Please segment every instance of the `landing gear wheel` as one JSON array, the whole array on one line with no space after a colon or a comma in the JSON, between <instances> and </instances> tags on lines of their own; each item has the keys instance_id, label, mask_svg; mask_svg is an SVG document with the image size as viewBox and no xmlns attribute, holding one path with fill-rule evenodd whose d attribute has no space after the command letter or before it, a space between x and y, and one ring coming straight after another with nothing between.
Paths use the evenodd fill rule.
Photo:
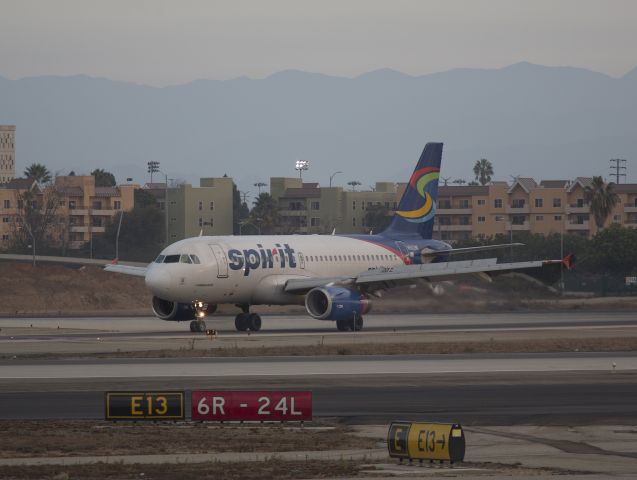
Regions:
<instances>
[{"instance_id":1,"label":"landing gear wheel","mask_svg":"<svg viewBox=\"0 0 637 480\"><path fill-rule=\"evenodd\" d=\"M261 328L262 323L261 318L258 314L254 313L252 313L247 316L247 322L246 322L249 330L254 331L259 331Z\"/></svg>"},{"instance_id":2,"label":"landing gear wheel","mask_svg":"<svg viewBox=\"0 0 637 480\"><path fill-rule=\"evenodd\" d=\"M199 324L197 325L198 329L199 332L204 333L206 332L207 328L205 321L201 320L196 322Z\"/></svg>"},{"instance_id":3,"label":"landing gear wheel","mask_svg":"<svg viewBox=\"0 0 637 480\"><path fill-rule=\"evenodd\" d=\"M199 327L198 324L200 322L198 322L194 320L190 322L190 331L193 332L197 332Z\"/></svg>"},{"instance_id":4,"label":"landing gear wheel","mask_svg":"<svg viewBox=\"0 0 637 480\"><path fill-rule=\"evenodd\" d=\"M340 331L350 331L352 327L352 323L351 320L336 320L337 329Z\"/></svg>"},{"instance_id":5,"label":"landing gear wheel","mask_svg":"<svg viewBox=\"0 0 637 480\"><path fill-rule=\"evenodd\" d=\"M235 317L235 327L237 331L246 331L248 328L248 322L249 314L241 313Z\"/></svg>"}]
</instances>

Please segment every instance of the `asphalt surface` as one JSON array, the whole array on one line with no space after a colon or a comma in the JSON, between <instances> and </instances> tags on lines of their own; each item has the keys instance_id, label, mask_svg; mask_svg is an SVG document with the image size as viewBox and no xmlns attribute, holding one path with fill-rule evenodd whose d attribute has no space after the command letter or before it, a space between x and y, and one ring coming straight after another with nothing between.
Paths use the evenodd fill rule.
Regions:
<instances>
[{"instance_id":1,"label":"asphalt surface","mask_svg":"<svg viewBox=\"0 0 637 480\"><path fill-rule=\"evenodd\" d=\"M104 409L104 390L170 389L196 390L215 389L310 389L314 395L314 415L320 417L336 417L347 423L375 423L401 419L422 419L430 421L459 421L464 424L497 425L533 424L546 425L627 424L637 422L637 354L575 354L436 355L401 356L396 358L360 357L293 358L108 360L76 361L7 361L0 363L0 419L102 419ZM255 376L253 369L259 365L262 371Z\"/></svg>"},{"instance_id":2,"label":"asphalt surface","mask_svg":"<svg viewBox=\"0 0 637 480\"><path fill-rule=\"evenodd\" d=\"M373 314L366 316L364 329L360 334L375 333L408 332L486 331L549 329L553 328L568 329L610 327L637 327L637 315L632 312L576 312L563 312L478 314ZM51 329L50 331L34 333L22 332L19 338L23 340L44 340L66 338L77 339L94 337L97 330L102 338L164 338L193 336L189 331L188 322L177 322L163 321L154 317L53 317L49 318L0 318L0 329L31 327L38 329ZM263 315L263 328L257 335L306 335L343 334L337 332L333 322L315 320L303 315ZM216 329L227 337L231 335L246 336L235 331L234 316L214 315L206 319L208 327ZM0 335L0 352L2 343L12 340L5 335Z\"/></svg>"}]
</instances>

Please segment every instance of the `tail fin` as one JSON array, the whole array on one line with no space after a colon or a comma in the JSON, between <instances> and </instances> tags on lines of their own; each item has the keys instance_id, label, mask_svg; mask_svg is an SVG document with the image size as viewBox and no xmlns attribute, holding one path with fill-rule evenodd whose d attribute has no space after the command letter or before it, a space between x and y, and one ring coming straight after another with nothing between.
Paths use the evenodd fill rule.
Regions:
<instances>
[{"instance_id":1,"label":"tail fin","mask_svg":"<svg viewBox=\"0 0 637 480\"><path fill-rule=\"evenodd\" d=\"M418 235L425 239L432 239L434 218L436 210L439 174L443 147L443 143L427 143L422 153L403 195L390 225L381 235L391 238L397 238Z\"/></svg>"}]
</instances>

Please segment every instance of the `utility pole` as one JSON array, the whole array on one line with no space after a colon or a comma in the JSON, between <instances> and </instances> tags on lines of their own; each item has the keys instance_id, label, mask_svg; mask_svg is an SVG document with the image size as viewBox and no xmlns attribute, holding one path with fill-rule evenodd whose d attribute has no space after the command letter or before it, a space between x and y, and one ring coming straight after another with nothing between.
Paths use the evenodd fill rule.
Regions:
<instances>
[{"instance_id":1,"label":"utility pole","mask_svg":"<svg viewBox=\"0 0 637 480\"><path fill-rule=\"evenodd\" d=\"M611 166L610 167L612 173L610 175L611 177L615 177L615 183L617 184L621 183L619 178L623 177L626 178L627 175L626 172L627 167L625 166L626 162L626 159L614 158L616 159L610 159ZM623 174L622 172L623 169Z\"/></svg>"}]
</instances>

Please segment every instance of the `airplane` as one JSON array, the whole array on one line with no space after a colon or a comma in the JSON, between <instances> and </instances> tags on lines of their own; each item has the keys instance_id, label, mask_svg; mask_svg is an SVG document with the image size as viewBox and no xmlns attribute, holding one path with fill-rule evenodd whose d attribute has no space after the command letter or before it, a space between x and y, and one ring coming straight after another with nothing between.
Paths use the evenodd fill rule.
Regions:
<instances>
[{"instance_id":1,"label":"airplane","mask_svg":"<svg viewBox=\"0 0 637 480\"><path fill-rule=\"evenodd\" d=\"M334 321L339 331L357 331L363 329L363 316L371 310L372 298L379 298L383 291L401 285L427 286L434 294L439 291L441 283L474 276L489 282L496 275L519 271L530 272L568 268L575 258L571 255L563 259L512 263L497 263L497 258L457 261L449 260L454 255L512 247L520 244L505 244L452 249L450 244L432 238L443 143L428 143L424 148L388 228L381 233L365 235L275 235L240 236L199 236L178 241L166 247L147 268L110 264L104 268L109 271L144 277L146 286L153 293L152 308L158 319L179 321L190 320L191 332L206 332L205 317L215 312L218 304L234 304L242 310L234 319L237 331L260 331L262 324L261 317L250 308L257 305L304 305L308 314L315 319Z\"/></svg>"}]
</instances>

